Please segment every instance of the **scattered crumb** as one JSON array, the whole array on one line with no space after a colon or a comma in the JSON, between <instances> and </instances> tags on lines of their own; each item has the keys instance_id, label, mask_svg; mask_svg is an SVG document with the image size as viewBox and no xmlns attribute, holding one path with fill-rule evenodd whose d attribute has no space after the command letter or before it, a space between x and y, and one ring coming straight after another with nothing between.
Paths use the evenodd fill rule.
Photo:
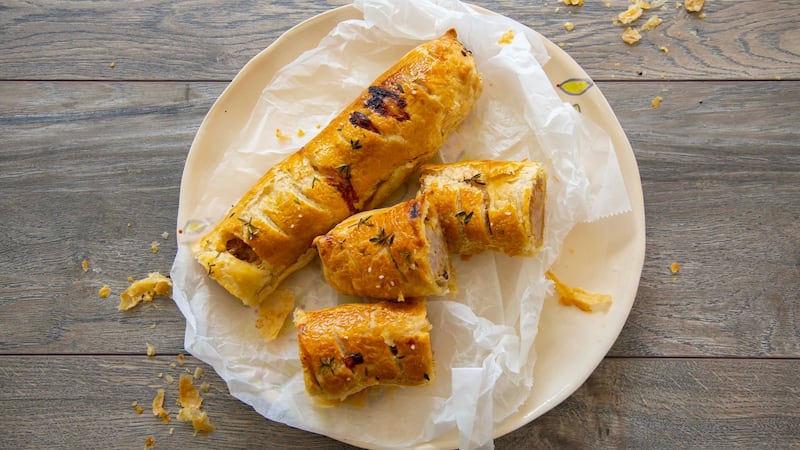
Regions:
<instances>
[{"instance_id":1,"label":"scattered crumb","mask_svg":"<svg viewBox=\"0 0 800 450\"><path fill-rule=\"evenodd\" d=\"M201 379L203 375L203 368L198 366L195 370L193 376L194 379L197 380Z\"/></svg>"},{"instance_id":2,"label":"scattered crumb","mask_svg":"<svg viewBox=\"0 0 800 450\"><path fill-rule=\"evenodd\" d=\"M132 224L131 223L127 223L127 227L130 228L132 227Z\"/></svg>"},{"instance_id":3,"label":"scattered crumb","mask_svg":"<svg viewBox=\"0 0 800 450\"><path fill-rule=\"evenodd\" d=\"M155 241L154 240L151 244L151 247L152 253L157 254L159 250L159 243Z\"/></svg>"},{"instance_id":4,"label":"scattered crumb","mask_svg":"<svg viewBox=\"0 0 800 450\"><path fill-rule=\"evenodd\" d=\"M276 138L280 141L282 141L290 139L290 136L283 134L279 128L276 128L275 134Z\"/></svg>"},{"instance_id":5,"label":"scattered crumb","mask_svg":"<svg viewBox=\"0 0 800 450\"><path fill-rule=\"evenodd\" d=\"M559 42L558 45L558 46L562 48L566 45L562 42Z\"/></svg>"},{"instance_id":6,"label":"scattered crumb","mask_svg":"<svg viewBox=\"0 0 800 450\"><path fill-rule=\"evenodd\" d=\"M109 65L109 68L113 68L111 69L115 68L116 64L113 60Z\"/></svg>"},{"instance_id":7,"label":"scattered crumb","mask_svg":"<svg viewBox=\"0 0 800 450\"><path fill-rule=\"evenodd\" d=\"M612 6L610 2L604 2L604 7L607 8L611 8L611 6Z\"/></svg>"},{"instance_id":8,"label":"scattered crumb","mask_svg":"<svg viewBox=\"0 0 800 450\"><path fill-rule=\"evenodd\" d=\"M152 329L156 329L156 326L158 326L154 323L155 324L151 324L149 328Z\"/></svg>"},{"instance_id":9,"label":"scattered crumb","mask_svg":"<svg viewBox=\"0 0 800 450\"><path fill-rule=\"evenodd\" d=\"M641 38L641 34L636 28L629 27L622 33L622 40L629 45L633 45L639 42Z\"/></svg>"},{"instance_id":10,"label":"scattered crumb","mask_svg":"<svg viewBox=\"0 0 800 450\"><path fill-rule=\"evenodd\" d=\"M295 302L294 295L287 289L283 288L275 291L270 295L269 300L262 303L257 312L257 316L255 325L262 337L268 342L274 340L278 335L290 313L294 310Z\"/></svg>"},{"instance_id":11,"label":"scattered crumb","mask_svg":"<svg viewBox=\"0 0 800 450\"><path fill-rule=\"evenodd\" d=\"M168 384L172 384L174 381L174 377L168 374L165 376L165 380Z\"/></svg>"},{"instance_id":12,"label":"scattered crumb","mask_svg":"<svg viewBox=\"0 0 800 450\"><path fill-rule=\"evenodd\" d=\"M203 382L200 386L200 390L205 393L209 392L210 390L210 384L206 382Z\"/></svg>"},{"instance_id":13,"label":"scattered crumb","mask_svg":"<svg viewBox=\"0 0 800 450\"><path fill-rule=\"evenodd\" d=\"M665 46L661 46L660 49L660 51L664 53L664 54L668 54L669 51L667 47Z\"/></svg>"},{"instance_id":14,"label":"scattered crumb","mask_svg":"<svg viewBox=\"0 0 800 450\"><path fill-rule=\"evenodd\" d=\"M177 418L182 421L191 421L195 431L210 432L214 430L214 426L212 425L206 412L201 410L202 399L199 393L192 383L192 377L189 375L181 375L179 382L179 395L178 402L182 408L179 411Z\"/></svg>"},{"instance_id":15,"label":"scattered crumb","mask_svg":"<svg viewBox=\"0 0 800 450\"><path fill-rule=\"evenodd\" d=\"M135 280L132 276L128 276L127 279L127 280L129 283L133 283Z\"/></svg>"},{"instance_id":16,"label":"scattered crumb","mask_svg":"<svg viewBox=\"0 0 800 450\"><path fill-rule=\"evenodd\" d=\"M651 105L653 108L654 109L658 109L658 108L663 100L664 99L660 96L657 96L651 100Z\"/></svg>"},{"instance_id":17,"label":"scattered crumb","mask_svg":"<svg viewBox=\"0 0 800 450\"><path fill-rule=\"evenodd\" d=\"M146 345L146 353L148 357L152 357L155 356L156 353L155 348L154 346L148 343Z\"/></svg>"},{"instance_id":18,"label":"scattered crumb","mask_svg":"<svg viewBox=\"0 0 800 450\"><path fill-rule=\"evenodd\" d=\"M626 11L621 13L617 16L618 20L623 24L629 24L633 22L639 18L642 14L642 9L638 3L633 5L630 5Z\"/></svg>"},{"instance_id":19,"label":"scattered crumb","mask_svg":"<svg viewBox=\"0 0 800 450\"><path fill-rule=\"evenodd\" d=\"M111 290L109 285L105 284L98 291L98 296L101 298L106 298L110 296Z\"/></svg>"},{"instance_id":20,"label":"scattered crumb","mask_svg":"<svg viewBox=\"0 0 800 450\"><path fill-rule=\"evenodd\" d=\"M171 299L172 291L172 280L156 272L149 274L146 278L139 280L134 280L130 286L120 295L120 303L118 307L119 310L128 310L136 306L143 301L148 302L152 301L155 296L169 296Z\"/></svg>"},{"instance_id":21,"label":"scattered crumb","mask_svg":"<svg viewBox=\"0 0 800 450\"><path fill-rule=\"evenodd\" d=\"M515 36L514 31L510 29L504 33L498 40L497 42L499 45L503 45L510 44L513 40Z\"/></svg>"},{"instance_id":22,"label":"scattered crumb","mask_svg":"<svg viewBox=\"0 0 800 450\"><path fill-rule=\"evenodd\" d=\"M170 368L175 369L176 369L177 366L176 363L172 362L174 363L170 363Z\"/></svg>"},{"instance_id":23,"label":"scattered crumb","mask_svg":"<svg viewBox=\"0 0 800 450\"><path fill-rule=\"evenodd\" d=\"M655 28L662 23L662 21L657 15L653 15L655 16L650 17L646 22L641 28L643 31L647 31L651 30Z\"/></svg>"},{"instance_id":24,"label":"scattered crumb","mask_svg":"<svg viewBox=\"0 0 800 450\"><path fill-rule=\"evenodd\" d=\"M144 410L144 408L140 405L139 405L138 401L135 401L131 403L134 410L137 414L142 414Z\"/></svg>"},{"instance_id":25,"label":"scattered crumb","mask_svg":"<svg viewBox=\"0 0 800 450\"><path fill-rule=\"evenodd\" d=\"M567 22L563 24L565 25L564 26L565 30L570 31L572 31L574 28L574 24L571 22Z\"/></svg>"},{"instance_id":26,"label":"scattered crumb","mask_svg":"<svg viewBox=\"0 0 800 450\"><path fill-rule=\"evenodd\" d=\"M169 233L165 231L165 232L162 233L161 236L164 240L167 240L169 237Z\"/></svg>"},{"instance_id":27,"label":"scattered crumb","mask_svg":"<svg viewBox=\"0 0 800 450\"><path fill-rule=\"evenodd\" d=\"M584 0L562 0L565 5L579 6L583 6L584 2Z\"/></svg>"},{"instance_id":28,"label":"scattered crumb","mask_svg":"<svg viewBox=\"0 0 800 450\"><path fill-rule=\"evenodd\" d=\"M183 365L185 362L185 355L181 353L179 353L176 357L177 360L179 364Z\"/></svg>"},{"instance_id":29,"label":"scattered crumb","mask_svg":"<svg viewBox=\"0 0 800 450\"><path fill-rule=\"evenodd\" d=\"M706 15L704 12L702 12L696 16L700 19L705 19Z\"/></svg>"},{"instance_id":30,"label":"scattered crumb","mask_svg":"<svg viewBox=\"0 0 800 450\"><path fill-rule=\"evenodd\" d=\"M171 427L169 430L169 434L171 437L174 433L174 427Z\"/></svg>"},{"instance_id":31,"label":"scattered crumb","mask_svg":"<svg viewBox=\"0 0 800 450\"><path fill-rule=\"evenodd\" d=\"M560 7L556 7L554 10L554 13L559 13L560 9Z\"/></svg>"},{"instance_id":32,"label":"scattered crumb","mask_svg":"<svg viewBox=\"0 0 800 450\"><path fill-rule=\"evenodd\" d=\"M647 10L651 9L651 4L643 0L639 0L635 2L633 2L643 10Z\"/></svg>"},{"instance_id":33,"label":"scattered crumb","mask_svg":"<svg viewBox=\"0 0 800 450\"><path fill-rule=\"evenodd\" d=\"M683 5L681 2L676 2L676 9L680 9Z\"/></svg>"},{"instance_id":34,"label":"scattered crumb","mask_svg":"<svg viewBox=\"0 0 800 450\"><path fill-rule=\"evenodd\" d=\"M163 376L163 372L159 372L157 375L158 378L162 378Z\"/></svg>"},{"instance_id":35,"label":"scattered crumb","mask_svg":"<svg viewBox=\"0 0 800 450\"><path fill-rule=\"evenodd\" d=\"M698 12L702 10L704 4L704 0L685 0L684 2L684 6L687 12Z\"/></svg>"},{"instance_id":36,"label":"scattered crumb","mask_svg":"<svg viewBox=\"0 0 800 450\"><path fill-rule=\"evenodd\" d=\"M321 124L317 124L316 123L315 128L319 129L321 128Z\"/></svg>"},{"instance_id":37,"label":"scattered crumb","mask_svg":"<svg viewBox=\"0 0 800 450\"><path fill-rule=\"evenodd\" d=\"M302 137L305 136L306 133L305 132L303 129L298 129L297 134L298 137Z\"/></svg>"},{"instance_id":38,"label":"scattered crumb","mask_svg":"<svg viewBox=\"0 0 800 450\"><path fill-rule=\"evenodd\" d=\"M155 439L153 436L149 436L145 438L144 448L147 449L153 448L155 445Z\"/></svg>"},{"instance_id":39,"label":"scattered crumb","mask_svg":"<svg viewBox=\"0 0 800 450\"><path fill-rule=\"evenodd\" d=\"M681 267L679 263L675 262L673 262L670 266L670 270L672 274L676 274L679 272L680 268Z\"/></svg>"},{"instance_id":40,"label":"scattered crumb","mask_svg":"<svg viewBox=\"0 0 800 450\"><path fill-rule=\"evenodd\" d=\"M170 420L169 413L163 407L164 400L165 396L165 389L158 389L156 394L152 402L152 411L154 416L162 418L163 424L169 424L171 419Z\"/></svg>"},{"instance_id":41,"label":"scattered crumb","mask_svg":"<svg viewBox=\"0 0 800 450\"><path fill-rule=\"evenodd\" d=\"M780 81L782 80L782 77L780 75L776 75L775 78L775 80Z\"/></svg>"},{"instance_id":42,"label":"scattered crumb","mask_svg":"<svg viewBox=\"0 0 800 450\"><path fill-rule=\"evenodd\" d=\"M81 263L81 265L83 272L88 272L89 270L89 263L88 259L84 258Z\"/></svg>"},{"instance_id":43,"label":"scattered crumb","mask_svg":"<svg viewBox=\"0 0 800 450\"><path fill-rule=\"evenodd\" d=\"M598 308L608 308L612 302L611 295L592 293L577 287L570 287L559 280L551 271L546 271L546 277L554 282L555 288L560 297L560 303L566 306L574 305L583 311L590 312Z\"/></svg>"},{"instance_id":44,"label":"scattered crumb","mask_svg":"<svg viewBox=\"0 0 800 450\"><path fill-rule=\"evenodd\" d=\"M691 35L696 37L697 35L697 31L695 30L694 30L690 31L690 33Z\"/></svg>"}]
</instances>

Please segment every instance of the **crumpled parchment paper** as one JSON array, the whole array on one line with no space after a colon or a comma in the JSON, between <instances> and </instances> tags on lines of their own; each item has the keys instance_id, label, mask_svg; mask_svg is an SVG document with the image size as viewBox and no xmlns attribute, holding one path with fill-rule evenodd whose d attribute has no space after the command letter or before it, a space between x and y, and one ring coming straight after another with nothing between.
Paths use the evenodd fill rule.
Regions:
<instances>
[{"instance_id":1,"label":"crumpled parchment paper","mask_svg":"<svg viewBox=\"0 0 800 450\"><path fill-rule=\"evenodd\" d=\"M543 274L557 258L564 239L575 224L631 210L610 137L559 98L541 66L549 59L539 34L505 17L482 14L455 0L355 0L355 6L364 13L364 20L343 21L318 45L281 70L266 87L234 145L220 150L224 155L196 205L181 204L190 217L214 223L268 167L298 149L376 77L410 49L455 27L462 42L473 51L485 89L473 113L439 153L445 163L462 159L529 159L544 162L549 173L544 249L534 258L513 258L489 252L464 260L454 256L459 293L453 298L430 298L428 307L436 367L436 381L428 387L374 389L363 404L344 404L331 408L317 407L305 392L294 329L289 319L278 339L267 344L255 329L255 312L242 306L206 275L204 268L194 261L187 246L191 237L182 239L172 270L175 301L186 318L185 349L209 364L225 379L232 394L272 420L331 437L381 448L409 448L457 428L460 449L491 448L493 426L516 411L533 387L534 345L542 303L551 286ZM316 261L282 283L293 293L300 308L315 309L355 300L337 294L326 285ZM413 182L395 200L413 195L416 186ZM511 29L515 38L506 45L498 40ZM277 128L286 137L278 139Z\"/></svg>"}]
</instances>

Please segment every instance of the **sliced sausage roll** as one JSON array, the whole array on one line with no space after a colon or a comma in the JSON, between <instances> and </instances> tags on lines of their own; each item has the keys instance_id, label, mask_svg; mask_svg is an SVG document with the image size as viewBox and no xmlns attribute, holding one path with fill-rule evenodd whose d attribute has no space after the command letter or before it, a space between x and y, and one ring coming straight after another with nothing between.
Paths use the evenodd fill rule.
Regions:
<instances>
[{"instance_id":1,"label":"sliced sausage roll","mask_svg":"<svg viewBox=\"0 0 800 450\"><path fill-rule=\"evenodd\" d=\"M345 294L382 299L402 300L407 297L442 295L455 288L454 278L446 245L436 212L422 195L418 197L391 207L362 212L346 219L326 234L315 239L314 245L319 253L325 278L334 289Z\"/></svg>"},{"instance_id":2,"label":"sliced sausage roll","mask_svg":"<svg viewBox=\"0 0 800 450\"><path fill-rule=\"evenodd\" d=\"M426 196L437 211L450 252L469 256L487 250L500 251L512 256L521 255L534 255L541 247L543 242L546 177L544 168L536 162L518 161L495 161L482 160L445 164L430 164L422 167L420 193Z\"/></svg>"},{"instance_id":3,"label":"sliced sausage roll","mask_svg":"<svg viewBox=\"0 0 800 450\"><path fill-rule=\"evenodd\" d=\"M308 264L316 252L311 248L313 238L326 232L349 215L381 203L426 161L433 156L470 111L483 87L471 54L458 40L453 29L440 38L416 47L384 73L315 137L297 152L271 168L238 202L215 227L193 246L193 254L213 278L247 306L258 307L287 275Z\"/></svg>"},{"instance_id":4,"label":"sliced sausage roll","mask_svg":"<svg viewBox=\"0 0 800 450\"><path fill-rule=\"evenodd\" d=\"M418 386L430 383L434 376L434 365L429 333L431 325L427 318L425 301L421 299L409 299L404 303L385 302L345 304L318 311L296 310L294 316L298 339L299 355L302 364L306 389L311 396L324 402L339 401L370 386L385 385Z\"/></svg>"}]
</instances>

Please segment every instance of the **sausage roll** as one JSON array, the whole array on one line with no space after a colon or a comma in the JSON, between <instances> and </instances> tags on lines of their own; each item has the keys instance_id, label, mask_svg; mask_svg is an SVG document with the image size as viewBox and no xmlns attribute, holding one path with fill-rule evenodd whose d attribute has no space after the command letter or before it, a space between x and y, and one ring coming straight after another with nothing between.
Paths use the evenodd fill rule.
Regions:
<instances>
[{"instance_id":1,"label":"sausage roll","mask_svg":"<svg viewBox=\"0 0 800 450\"><path fill-rule=\"evenodd\" d=\"M446 164L430 164L422 167L420 192L427 197L438 212L450 252L466 255L475 254L487 250L500 251L512 256L521 255L534 255L541 247L543 242L546 177L544 168L536 162L518 161L484 161L480 160Z\"/></svg>"},{"instance_id":2,"label":"sausage roll","mask_svg":"<svg viewBox=\"0 0 800 450\"><path fill-rule=\"evenodd\" d=\"M406 297L415 297L446 294L455 284L446 244L436 213L422 195L391 207L362 212L346 219L326 234L315 239L314 244L320 256L324 276L329 284L338 291L349 295L402 301Z\"/></svg>"},{"instance_id":3,"label":"sausage roll","mask_svg":"<svg viewBox=\"0 0 800 450\"><path fill-rule=\"evenodd\" d=\"M256 308L290 274L308 263L316 253L311 246L313 238L325 233L340 221L356 212L374 207L383 201L426 161L433 156L470 111L483 87L471 54L457 39L456 30L450 30L443 36L413 49L382 75L301 149L274 166L250 189L214 228L193 246L194 257L207 269L209 275L245 304Z\"/></svg>"},{"instance_id":4,"label":"sausage roll","mask_svg":"<svg viewBox=\"0 0 800 450\"><path fill-rule=\"evenodd\" d=\"M404 303L386 302L344 304L319 311L296 310L294 316L298 339L299 355L304 373L304 380L307 392L313 397L324 402L337 402L372 385L393 385L412 386L428 384L434 379L434 366L430 337L431 325L427 318L426 302L421 299L409 299Z\"/></svg>"}]
</instances>

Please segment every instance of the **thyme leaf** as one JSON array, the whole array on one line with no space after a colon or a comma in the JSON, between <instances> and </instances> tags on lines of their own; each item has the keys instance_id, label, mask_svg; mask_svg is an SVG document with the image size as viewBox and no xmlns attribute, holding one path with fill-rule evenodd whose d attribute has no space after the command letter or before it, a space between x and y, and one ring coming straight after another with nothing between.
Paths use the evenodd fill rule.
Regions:
<instances>
[{"instance_id":1,"label":"thyme leaf","mask_svg":"<svg viewBox=\"0 0 800 450\"><path fill-rule=\"evenodd\" d=\"M475 185L475 186L479 185L482 186L486 184L481 178L482 174L479 172L474 175L473 176L468 178L464 178L462 181L468 184Z\"/></svg>"},{"instance_id":2,"label":"thyme leaf","mask_svg":"<svg viewBox=\"0 0 800 450\"><path fill-rule=\"evenodd\" d=\"M465 225L467 225L473 216L474 212L470 210L469 214L464 211L461 211L457 213L456 212L455 217L459 218L463 223Z\"/></svg>"},{"instance_id":3,"label":"thyme leaf","mask_svg":"<svg viewBox=\"0 0 800 450\"><path fill-rule=\"evenodd\" d=\"M394 241L394 233L386 234L386 232L383 228L379 227L378 234L368 240L376 245L387 247L392 245Z\"/></svg>"}]
</instances>

